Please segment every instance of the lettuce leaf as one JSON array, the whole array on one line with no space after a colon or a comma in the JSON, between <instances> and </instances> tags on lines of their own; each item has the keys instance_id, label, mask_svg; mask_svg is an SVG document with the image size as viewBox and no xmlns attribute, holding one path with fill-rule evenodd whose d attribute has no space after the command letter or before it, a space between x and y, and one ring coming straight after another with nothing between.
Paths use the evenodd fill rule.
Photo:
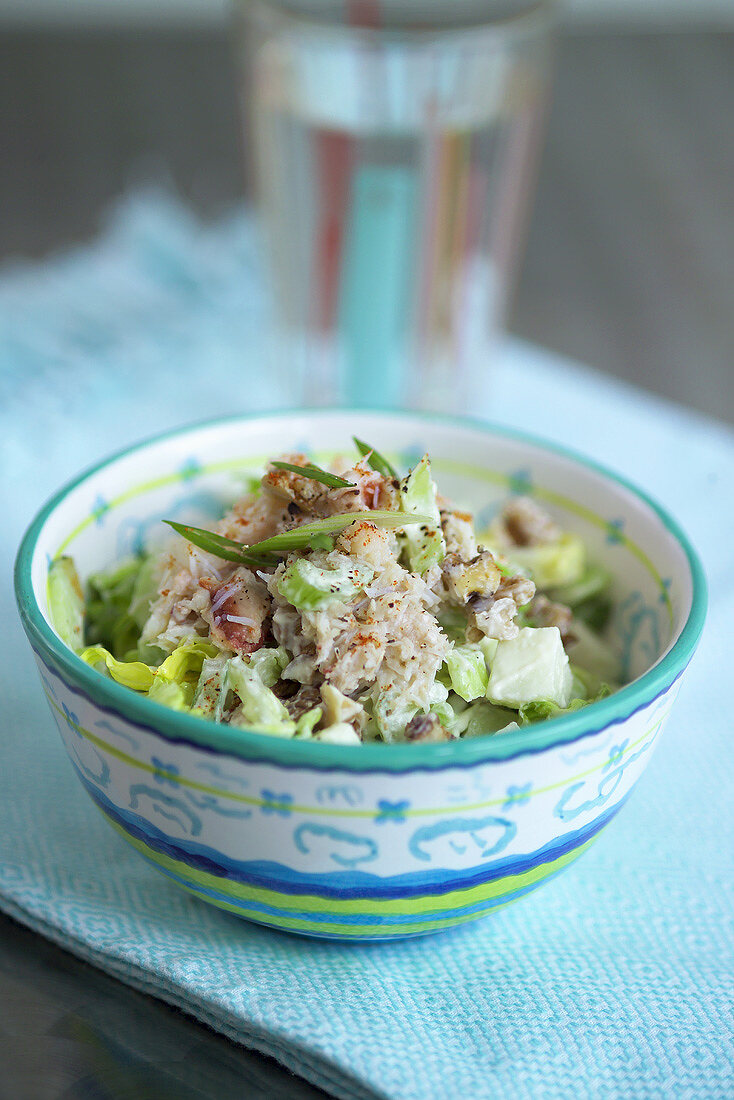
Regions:
<instances>
[{"instance_id":1,"label":"lettuce leaf","mask_svg":"<svg viewBox=\"0 0 734 1100\"><path fill-rule=\"evenodd\" d=\"M503 730L513 723L517 716L516 712L510 709L498 707L484 700L473 703L461 709L459 700L450 697L449 701L442 703L431 708L443 725L453 737L469 738L493 734Z\"/></svg>"},{"instance_id":2,"label":"lettuce leaf","mask_svg":"<svg viewBox=\"0 0 734 1100\"><path fill-rule=\"evenodd\" d=\"M130 613L130 607L136 583L144 558L129 558L107 570L94 573L87 579L86 604L86 643L92 645L100 645L107 649L118 659L122 659L127 651L136 647L142 629Z\"/></svg>"},{"instance_id":3,"label":"lettuce leaf","mask_svg":"<svg viewBox=\"0 0 734 1100\"><path fill-rule=\"evenodd\" d=\"M608 696L612 690L608 684L596 682L595 692L584 697L577 697L571 700L567 707L560 707L554 702L550 700L545 700L528 703L519 709L519 718L522 726L572 713ZM574 687L578 683L574 677Z\"/></svg>"},{"instance_id":4,"label":"lettuce leaf","mask_svg":"<svg viewBox=\"0 0 734 1100\"><path fill-rule=\"evenodd\" d=\"M87 647L80 655L81 659L93 667L103 664L112 679L126 687L148 695L158 701L176 699L179 710L185 699L187 707L191 703L194 695L194 686L198 678L205 658L214 656L218 651L215 646L203 640L188 641L176 648L160 666L150 666L140 661L120 661L101 645ZM182 690L177 693L164 685L178 686Z\"/></svg>"},{"instance_id":5,"label":"lettuce leaf","mask_svg":"<svg viewBox=\"0 0 734 1100\"><path fill-rule=\"evenodd\" d=\"M574 584L583 576L586 566L586 546L579 537L570 533L564 533L557 541L534 546L520 547L513 546L509 552L513 562L529 572L538 589L544 590Z\"/></svg>"},{"instance_id":6,"label":"lettuce leaf","mask_svg":"<svg viewBox=\"0 0 734 1100\"><path fill-rule=\"evenodd\" d=\"M441 525L440 513L437 502L437 487L432 478L429 460L427 454L410 473L401 481L401 508L403 512L430 517L430 523L424 522L406 525L402 536L405 541L407 556L411 571L423 574L433 565L442 561L447 551Z\"/></svg>"},{"instance_id":7,"label":"lettuce leaf","mask_svg":"<svg viewBox=\"0 0 734 1100\"><path fill-rule=\"evenodd\" d=\"M73 559L67 555L54 559L49 568L47 591L49 611L52 623L61 640L74 651L78 652L84 645L84 629L85 609L84 596Z\"/></svg>"},{"instance_id":8,"label":"lettuce leaf","mask_svg":"<svg viewBox=\"0 0 734 1100\"><path fill-rule=\"evenodd\" d=\"M263 681L257 668L252 666L238 655L229 661L228 680L231 689L238 695L241 705L240 712L233 724L253 728L259 731L281 736L292 737L296 730L296 724L290 717L284 705Z\"/></svg>"},{"instance_id":9,"label":"lettuce leaf","mask_svg":"<svg viewBox=\"0 0 734 1100\"><path fill-rule=\"evenodd\" d=\"M588 561L583 571L576 581L553 587L549 592L549 597L553 600L564 604L569 607L574 608L590 599L608 591L612 582L612 575L605 567Z\"/></svg>"},{"instance_id":10,"label":"lettuce leaf","mask_svg":"<svg viewBox=\"0 0 734 1100\"><path fill-rule=\"evenodd\" d=\"M296 726L295 737L301 739L310 739L313 735L315 727L321 719L323 712L321 707L315 707L304 713L297 721Z\"/></svg>"}]
</instances>

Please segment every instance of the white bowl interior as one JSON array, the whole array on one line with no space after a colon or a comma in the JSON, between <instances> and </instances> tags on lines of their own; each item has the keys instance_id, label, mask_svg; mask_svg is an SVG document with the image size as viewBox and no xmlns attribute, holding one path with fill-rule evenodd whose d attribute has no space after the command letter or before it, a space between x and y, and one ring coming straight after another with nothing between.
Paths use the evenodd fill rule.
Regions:
<instances>
[{"instance_id":1,"label":"white bowl interior","mask_svg":"<svg viewBox=\"0 0 734 1100\"><path fill-rule=\"evenodd\" d=\"M193 523L214 519L246 488L248 476L261 472L265 459L287 451L306 451L322 463L338 452L353 454L352 434L368 440L405 469L428 450L442 494L473 510L480 530L511 492L533 495L563 526L583 536L592 558L609 567L614 575L614 613L607 632L622 657L627 679L633 680L655 664L675 642L689 614L693 594L690 568L682 547L652 507L627 488L577 460L526 441L476 427L406 415L332 411L227 421L193 429L132 451L87 477L62 499L47 518L37 542L32 565L33 590L46 619L50 622L46 596L48 563L61 552L73 555L82 577L165 537L168 531L160 522L163 517Z\"/></svg>"}]
</instances>

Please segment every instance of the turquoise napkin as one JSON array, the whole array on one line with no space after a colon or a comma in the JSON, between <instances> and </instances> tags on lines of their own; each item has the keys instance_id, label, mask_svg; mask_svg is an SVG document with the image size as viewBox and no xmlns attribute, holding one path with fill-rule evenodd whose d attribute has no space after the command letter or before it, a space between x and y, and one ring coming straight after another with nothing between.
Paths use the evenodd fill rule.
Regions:
<instances>
[{"instance_id":1,"label":"turquoise napkin","mask_svg":"<svg viewBox=\"0 0 734 1100\"><path fill-rule=\"evenodd\" d=\"M734 847L731 638L734 619L734 436L729 430L527 345L509 343L494 371L492 418L534 431L584 451L642 484L677 515L704 556L711 590L710 622L658 750L629 805L577 865L537 893L478 925L404 944L343 946L294 938L239 921L182 893L146 865L102 820L72 774L36 680L9 589L10 563L22 531L41 502L64 480L103 455L150 433L208 415L288 402L288 395L269 390L259 340L264 311L253 224L243 211L205 228L165 194L140 192L118 207L98 242L40 265L13 264L0 275L0 462L3 490L0 695L4 716L0 766L0 907L12 916L133 986L178 1006L240 1043L264 1052L337 1097L401 1100L563 1097L721 1097L733 1095Z\"/></svg>"}]
</instances>

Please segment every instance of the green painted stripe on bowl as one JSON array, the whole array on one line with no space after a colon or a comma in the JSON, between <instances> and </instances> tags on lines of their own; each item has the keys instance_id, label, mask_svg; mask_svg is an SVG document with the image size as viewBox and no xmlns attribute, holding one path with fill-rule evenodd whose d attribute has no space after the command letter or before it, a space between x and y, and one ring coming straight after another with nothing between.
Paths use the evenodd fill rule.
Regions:
<instances>
[{"instance_id":1,"label":"green painted stripe on bowl","mask_svg":"<svg viewBox=\"0 0 734 1100\"><path fill-rule=\"evenodd\" d=\"M190 476L186 471L178 470L166 475L144 481L113 498L105 507L105 514L135 498L161 487L189 480ZM249 468L261 469L272 456L263 455L227 460L205 464L196 473L205 474L232 471L246 472ZM55 557L61 555L79 535L97 519L97 513L93 511L78 524L64 539L56 551ZM129 451L117 455L118 459Z\"/></svg>"},{"instance_id":2,"label":"green painted stripe on bowl","mask_svg":"<svg viewBox=\"0 0 734 1100\"><path fill-rule=\"evenodd\" d=\"M410 745L376 743L354 747L273 738L256 730L231 729L188 714L173 711L102 677L72 653L49 627L36 600L31 581L31 567L36 543L47 518L67 495L90 476L126 456L161 442L217 425L303 416L298 410L285 409L266 414L250 414L216 419L170 431L125 449L93 466L61 489L39 512L24 535L15 564L15 590L23 624L30 638L70 683L101 705L141 725L151 727L170 739L182 738L211 750L287 766L358 773L366 771L410 772L415 769L435 769L508 759L572 742L625 719L669 689L685 669L696 648L705 620L707 602L705 577L700 560L675 520L640 488L597 462L534 435L476 419L394 411L314 409L308 411L321 416L352 416L356 422L371 415L383 419L412 419L429 429L431 424L475 431L514 440L563 457L624 488L645 504L680 546L689 565L693 603L678 640L653 668L613 695L577 712L495 737L445 743Z\"/></svg>"},{"instance_id":3,"label":"green painted stripe on bowl","mask_svg":"<svg viewBox=\"0 0 734 1100\"><path fill-rule=\"evenodd\" d=\"M554 859L521 873L440 894L430 894L400 898L325 898L316 894L285 894L279 891L238 882L206 872L158 851L141 839L130 834L95 802L94 804L110 825L135 849L158 866L203 889L212 889L228 895L232 900L256 902L288 910L308 911L317 914L353 915L363 913L376 916L422 913L429 907L436 912L451 910L513 893L526 886L537 885L564 868L593 843L596 835Z\"/></svg>"},{"instance_id":4,"label":"green painted stripe on bowl","mask_svg":"<svg viewBox=\"0 0 734 1100\"><path fill-rule=\"evenodd\" d=\"M326 921L310 921L302 916L291 916L286 909L282 915L273 915L249 909L239 901L228 902L222 898L213 898L189 876L187 865L175 865L185 870L176 872L178 885L206 903L256 923L311 935L334 935L351 938L370 936L402 936L441 931L445 928L480 920L489 913L461 913L454 911L430 921L423 920L401 924L365 923L346 924ZM571 864L595 841L594 836L588 842L568 853L566 861L558 870ZM520 899L514 891L506 891L514 895L502 901L503 894L492 907L491 914ZM138 849L145 858L157 862L155 850L144 845ZM133 838L104 814L110 823L128 843L133 843ZM325 899L328 909L313 911L317 914L329 916L333 913L331 903L334 899ZM374 916L374 911L363 907L353 915ZM276 893L273 908L288 896ZM552 871L536 882L535 887L557 872ZM398 898L396 914L406 911ZM221 890L224 879L216 879L216 890Z\"/></svg>"},{"instance_id":5,"label":"green painted stripe on bowl","mask_svg":"<svg viewBox=\"0 0 734 1100\"><path fill-rule=\"evenodd\" d=\"M521 898L513 897L492 907L490 911L467 914L456 914L434 921L422 921L411 924L361 924L347 925L322 921L312 922L300 918L273 916L254 910L249 911L240 905L228 903L222 899L212 897L199 891L195 886L182 882L180 886L205 902L253 922L304 934L354 939L373 938L389 939L438 932L462 924L470 923L482 919L515 902Z\"/></svg>"},{"instance_id":6,"label":"green painted stripe on bowl","mask_svg":"<svg viewBox=\"0 0 734 1100\"><path fill-rule=\"evenodd\" d=\"M73 728L78 735L112 757L176 786L192 789L257 808L272 807L274 801L222 789L189 778L138 758L110 743L74 721L57 703L49 692L44 689L49 705L58 715L61 720ZM309 806L288 802L287 808L290 813L347 818L373 819L379 811L375 809L345 809L317 806ZM534 796L567 787L603 770L608 764L605 760L571 777L566 777L554 783L534 788L522 795L525 802ZM638 738L629 744L614 757L618 762L648 739L653 740L667 715L667 710ZM421 817L457 813L457 805L401 810L401 817L417 818ZM461 812L471 812L502 805L508 800L506 795L494 799L473 803L461 803Z\"/></svg>"}]
</instances>

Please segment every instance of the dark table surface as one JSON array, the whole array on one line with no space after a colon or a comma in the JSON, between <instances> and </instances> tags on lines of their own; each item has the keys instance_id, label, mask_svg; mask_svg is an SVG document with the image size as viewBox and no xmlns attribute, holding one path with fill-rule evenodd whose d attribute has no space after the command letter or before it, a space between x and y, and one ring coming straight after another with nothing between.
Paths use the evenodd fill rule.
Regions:
<instances>
[{"instance_id":1,"label":"dark table surface","mask_svg":"<svg viewBox=\"0 0 734 1100\"><path fill-rule=\"evenodd\" d=\"M694 34L587 34L563 37L536 203L511 323L515 332L689 405L734 422L734 45L734 36ZM102 32L94 34L0 34L0 256L36 255L92 234L107 203L126 186L145 178L166 178L204 212L215 213L242 194L238 125L227 40L220 33ZM0 1100L198 1100L324 1096L269 1060L247 1052L182 1014L107 977L6 918L0 918Z\"/></svg>"}]
</instances>

